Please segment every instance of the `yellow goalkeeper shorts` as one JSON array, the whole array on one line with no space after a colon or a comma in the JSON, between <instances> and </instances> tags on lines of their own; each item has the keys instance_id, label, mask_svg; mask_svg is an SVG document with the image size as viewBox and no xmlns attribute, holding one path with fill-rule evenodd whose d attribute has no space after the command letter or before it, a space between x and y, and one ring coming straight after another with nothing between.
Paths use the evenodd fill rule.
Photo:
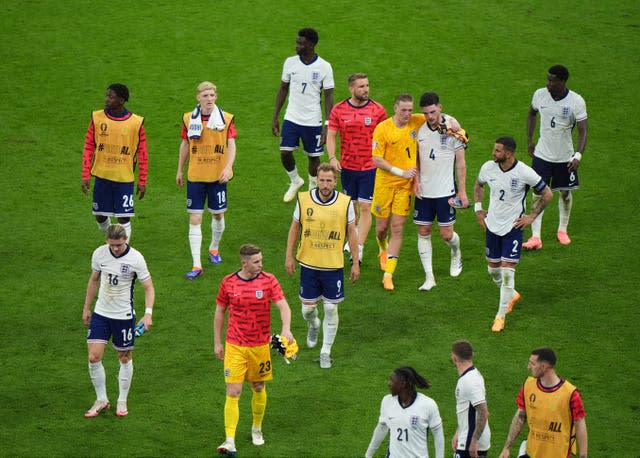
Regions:
<instances>
[{"instance_id":1,"label":"yellow goalkeeper shorts","mask_svg":"<svg viewBox=\"0 0 640 458\"><path fill-rule=\"evenodd\" d=\"M224 375L226 383L260 382L272 380L272 367L270 354L269 343L253 347L241 346L226 342L225 346L224 367Z\"/></svg>"}]
</instances>

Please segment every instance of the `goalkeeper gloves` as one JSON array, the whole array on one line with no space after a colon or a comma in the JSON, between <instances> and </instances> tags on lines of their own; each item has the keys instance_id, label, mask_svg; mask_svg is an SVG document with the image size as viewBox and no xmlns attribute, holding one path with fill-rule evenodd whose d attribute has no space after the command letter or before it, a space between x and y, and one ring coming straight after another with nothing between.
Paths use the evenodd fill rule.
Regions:
<instances>
[{"instance_id":1,"label":"goalkeeper gloves","mask_svg":"<svg viewBox=\"0 0 640 458\"><path fill-rule=\"evenodd\" d=\"M274 334L271 338L271 348L278 351L283 357L286 363L290 364L289 358L290 359L296 360L299 349L296 341L294 340L291 342L284 336L278 334Z\"/></svg>"}]
</instances>

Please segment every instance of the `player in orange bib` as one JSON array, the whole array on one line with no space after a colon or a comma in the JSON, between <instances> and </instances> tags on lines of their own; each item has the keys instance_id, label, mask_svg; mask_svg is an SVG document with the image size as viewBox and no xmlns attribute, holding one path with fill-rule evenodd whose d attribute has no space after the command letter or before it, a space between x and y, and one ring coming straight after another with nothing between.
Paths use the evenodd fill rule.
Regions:
<instances>
[{"instance_id":1,"label":"player in orange bib","mask_svg":"<svg viewBox=\"0 0 640 458\"><path fill-rule=\"evenodd\" d=\"M511 446L520 433L526 420L529 430L527 440L522 443L518 454L518 458L570 458L572 454L576 455L576 442L580 458L586 458L588 442L584 408L580 393L574 385L558 376L555 371L556 357L555 352L550 348L539 348L532 351L529 360L528 367L532 376L528 377L519 391L516 402L518 409L511 423L507 439L499 458L508 458Z\"/></svg>"},{"instance_id":2,"label":"player in orange bib","mask_svg":"<svg viewBox=\"0 0 640 458\"><path fill-rule=\"evenodd\" d=\"M134 175L136 164L139 168L137 194L141 200L145 196L148 165L148 155L145 131L143 125L144 118L128 111L123 105L129 100L129 90L124 84L114 83L107 88L104 109L93 111L85 139L82 163L82 190L85 195L89 195L91 176L95 176L92 208L99 228L105 235L110 223L110 217L116 217L125 230L129 241L131 240L131 229L130 218L134 216Z\"/></svg>"}]
</instances>

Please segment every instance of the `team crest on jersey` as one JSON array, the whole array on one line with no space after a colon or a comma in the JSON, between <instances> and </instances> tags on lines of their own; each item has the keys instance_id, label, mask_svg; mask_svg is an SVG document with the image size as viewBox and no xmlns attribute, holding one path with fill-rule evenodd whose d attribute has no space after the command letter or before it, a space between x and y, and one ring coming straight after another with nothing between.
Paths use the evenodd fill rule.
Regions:
<instances>
[{"instance_id":1,"label":"team crest on jersey","mask_svg":"<svg viewBox=\"0 0 640 458\"><path fill-rule=\"evenodd\" d=\"M411 416L410 422L411 426L417 426L419 423L419 417L417 416Z\"/></svg>"},{"instance_id":2,"label":"team crest on jersey","mask_svg":"<svg viewBox=\"0 0 640 458\"><path fill-rule=\"evenodd\" d=\"M262 299L264 294L262 290L257 290L256 293L256 298L258 299Z\"/></svg>"},{"instance_id":3,"label":"team crest on jersey","mask_svg":"<svg viewBox=\"0 0 640 458\"><path fill-rule=\"evenodd\" d=\"M416 130L412 130L410 134L413 139L415 140L417 138L417 134Z\"/></svg>"},{"instance_id":4,"label":"team crest on jersey","mask_svg":"<svg viewBox=\"0 0 640 458\"><path fill-rule=\"evenodd\" d=\"M125 274L129 273L131 266L127 264L121 264L120 269L121 274Z\"/></svg>"},{"instance_id":5,"label":"team crest on jersey","mask_svg":"<svg viewBox=\"0 0 640 458\"><path fill-rule=\"evenodd\" d=\"M365 117L364 120L364 125L366 126L370 126L372 123L372 118L370 117Z\"/></svg>"},{"instance_id":6,"label":"team crest on jersey","mask_svg":"<svg viewBox=\"0 0 640 458\"><path fill-rule=\"evenodd\" d=\"M562 116L567 117L569 116L570 112L570 108L567 106L563 106L562 109Z\"/></svg>"},{"instance_id":7,"label":"team crest on jersey","mask_svg":"<svg viewBox=\"0 0 640 458\"><path fill-rule=\"evenodd\" d=\"M441 134L440 137L440 143L441 147L445 147L447 143L447 135L445 134Z\"/></svg>"},{"instance_id":8,"label":"team crest on jersey","mask_svg":"<svg viewBox=\"0 0 640 458\"><path fill-rule=\"evenodd\" d=\"M318 72L312 72L312 79L313 81L317 81L320 77L320 73Z\"/></svg>"},{"instance_id":9,"label":"team crest on jersey","mask_svg":"<svg viewBox=\"0 0 640 458\"><path fill-rule=\"evenodd\" d=\"M519 180L516 178L511 178L510 185L512 191L517 191L519 183Z\"/></svg>"}]
</instances>

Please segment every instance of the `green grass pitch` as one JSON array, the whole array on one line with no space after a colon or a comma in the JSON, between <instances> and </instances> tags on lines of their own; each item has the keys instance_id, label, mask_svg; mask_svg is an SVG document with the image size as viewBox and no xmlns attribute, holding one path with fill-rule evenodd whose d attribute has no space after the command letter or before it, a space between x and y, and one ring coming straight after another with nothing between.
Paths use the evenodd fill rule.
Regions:
<instances>
[{"instance_id":1,"label":"green grass pitch","mask_svg":"<svg viewBox=\"0 0 640 458\"><path fill-rule=\"evenodd\" d=\"M280 201L288 183L269 127L283 60L293 54L297 29L311 25L319 31L318 53L334 65L336 102L347 97L346 76L355 71L369 74L372 96L390 111L395 94L438 91L446 112L455 116L472 136L467 154L469 195L480 164L489 159L494 138L507 133L517 138L519 157L525 160L525 119L533 91L544 84L548 66L564 63L572 73L568 85L586 99L589 116L589 141L580 170L581 188L575 195L568 248L556 244L557 195L544 216L542 252L525 253L516 275L516 287L524 296L499 336L489 332L499 294L485 270L483 235L471 211L460 211L456 228L461 237L465 270L457 280L448 277L448 252L438 236L434 236L434 266L438 287L427 293L416 291L424 276L416 250L416 228L408 221L393 294L382 291L372 230L359 283L348 286L334 350L335 368L320 371L317 352L301 348L300 358L289 366L274 355L274 381L269 384L264 447L250 445L250 390L243 393L237 443L240 457L362 457L374 428L389 373L396 365L412 364L434 384L427 394L437 400L444 422L447 450L455 427L455 370L449 359L450 343L462 337L472 342L487 385L493 456L499 454L515 409L514 398L527 373L526 364L531 348L549 344L559 353L558 373L579 386L586 406L591 457L637 456L635 438L640 420L637 281L638 275L638 156L637 147L640 10L639 2L498 1L312 2L94 1L6 0L1 7L0 88L1 242L0 456L212 456L223 437L224 386L221 363L213 357L211 321L218 280L238 266L236 254L241 243L254 242L264 249L265 269L279 276L293 310L293 333L304 343L305 328L297 298L298 279L284 272L284 249L293 206ZM136 204L132 243L147 259L157 292L155 328L138 341L128 419L118 419L111 413L89 421L82 417L95 398L88 374L81 312L93 249L103 242L80 186L81 150L91 110L101 107L106 86L121 81L132 90L128 108L144 116L150 150L148 194ZM181 277L190 268L184 191L175 185L181 113L193 109L195 85L206 78L218 84L220 106L236 115L238 153L222 245L223 264L206 268L206 276L193 283ZM110 399L117 398L117 362L113 350L107 349L105 361ZM142 305L142 288L138 288L138 310ZM302 171L307 161L296 155Z\"/></svg>"}]
</instances>

